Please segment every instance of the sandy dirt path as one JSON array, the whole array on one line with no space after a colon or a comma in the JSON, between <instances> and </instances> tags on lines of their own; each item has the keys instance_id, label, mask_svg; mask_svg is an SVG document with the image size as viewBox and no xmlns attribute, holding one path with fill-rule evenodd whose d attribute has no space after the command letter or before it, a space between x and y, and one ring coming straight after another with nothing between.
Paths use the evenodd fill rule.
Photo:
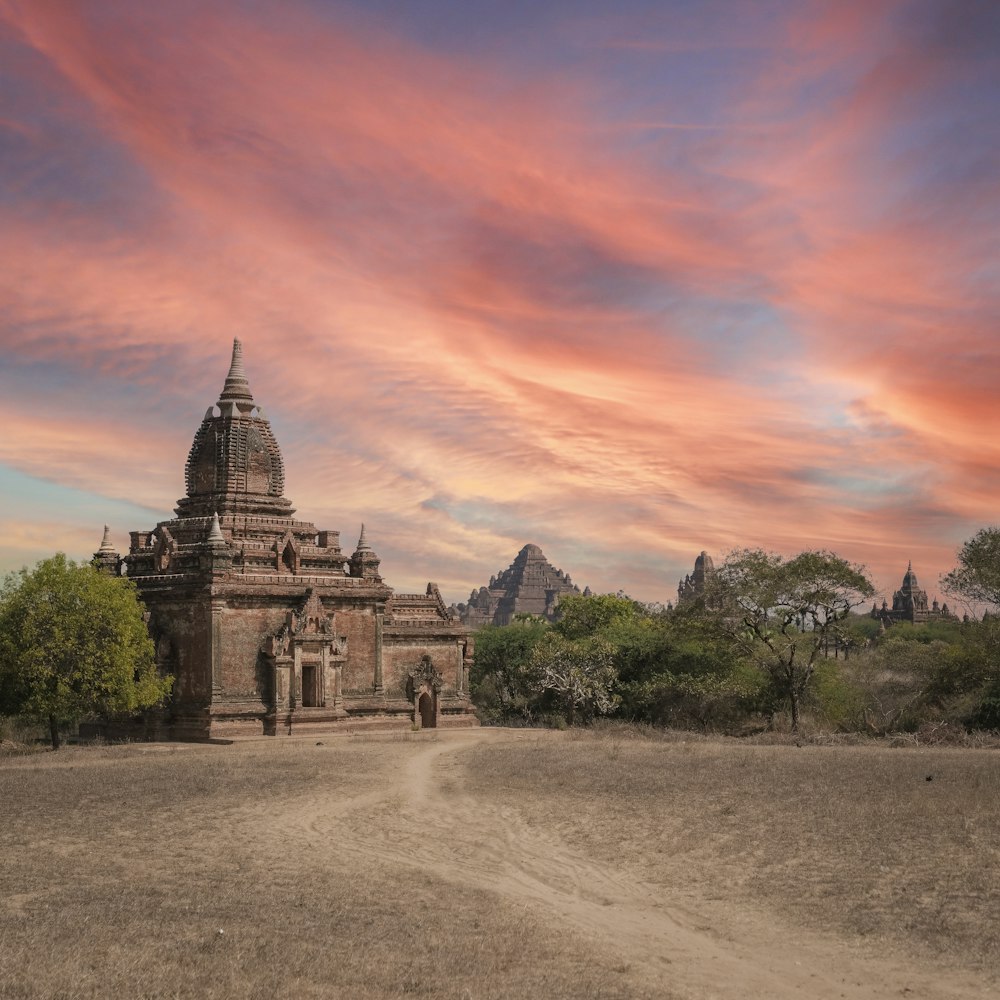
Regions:
<instances>
[{"instance_id":1,"label":"sandy dirt path","mask_svg":"<svg viewBox=\"0 0 1000 1000\"><path fill-rule=\"evenodd\" d=\"M676 896L592 860L550 831L529 825L517 811L470 794L463 786L462 750L482 742L525 738L516 733L485 729L439 734L434 739L400 743L402 765L383 787L347 800L306 799L270 827L270 837L303 839L315 852L331 851L377 864L413 869L453 885L492 891L512 905L528 908L565 933L588 938L595 962L623 968L623 975L662 995L700 1000L747 1000L796 998L874 1000L895 997L959 1000L996 995L985 980L917 965L912 961L864 955L838 936L823 936L781 923L772 915L722 901Z\"/></svg>"}]
</instances>

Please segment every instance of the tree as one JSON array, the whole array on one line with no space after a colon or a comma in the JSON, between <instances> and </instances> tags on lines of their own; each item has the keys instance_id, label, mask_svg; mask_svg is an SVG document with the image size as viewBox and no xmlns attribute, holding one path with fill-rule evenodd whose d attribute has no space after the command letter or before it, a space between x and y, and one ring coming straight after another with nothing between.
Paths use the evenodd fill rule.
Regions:
<instances>
[{"instance_id":1,"label":"tree","mask_svg":"<svg viewBox=\"0 0 1000 1000\"><path fill-rule=\"evenodd\" d=\"M474 659L471 681L472 694L477 705L484 714L506 724L516 715L528 718L538 694L538 678L531 662L531 653L550 626L542 619L520 614L509 626L487 625L476 632Z\"/></svg>"},{"instance_id":2,"label":"tree","mask_svg":"<svg viewBox=\"0 0 1000 1000\"><path fill-rule=\"evenodd\" d=\"M22 715L48 725L53 749L60 748L60 729L88 715L114 716L132 713L161 703L172 687L172 678L159 678L155 668L154 649L142 617L143 610L131 580L102 574L89 564L78 565L60 554L6 577L0 592L0 713Z\"/></svg>"},{"instance_id":3,"label":"tree","mask_svg":"<svg viewBox=\"0 0 1000 1000\"><path fill-rule=\"evenodd\" d=\"M897 623L877 646L853 660L844 682L849 683L859 700L856 706L861 717L856 719L857 725L873 735L882 736L894 731L916 729L926 716L928 711L928 693L935 677L941 673L943 664L949 661L951 654L948 644L938 639L924 641L907 634L903 626L910 623Z\"/></svg>"},{"instance_id":4,"label":"tree","mask_svg":"<svg viewBox=\"0 0 1000 1000\"><path fill-rule=\"evenodd\" d=\"M1000 527L987 527L979 530L973 538L965 542L957 556L959 565L942 579L944 591L972 603L1000 606Z\"/></svg>"},{"instance_id":5,"label":"tree","mask_svg":"<svg viewBox=\"0 0 1000 1000\"><path fill-rule=\"evenodd\" d=\"M962 641L943 666L932 687L932 695L942 705L957 713L966 725L1000 730L1000 623L994 614L984 615L982 621L963 624L961 632ZM941 580L945 591L973 605L988 605L995 609L1000 606L1000 526L984 527L963 544L957 555L959 565Z\"/></svg>"},{"instance_id":6,"label":"tree","mask_svg":"<svg viewBox=\"0 0 1000 1000\"><path fill-rule=\"evenodd\" d=\"M573 725L578 711L588 718L593 715L610 713L618 705L619 697L612 691L618 678L613 664L614 646L600 637L569 639L557 632L549 632L532 651L532 661L539 673L539 692L551 692L561 705L567 724Z\"/></svg>"},{"instance_id":7,"label":"tree","mask_svg":"<svg viewBox=\"0 0 1000 1000\"><path fill-rule=\"evenodd\" d=\"M756 669L747 668L732 644L707 633L696 616L676 612L669 614L647 613L631 621L617 620L602 633L615 647L614 661L619 677L619 690L623 699L618 712L628 718L658 724L688 726L695 724L704 729L731 723L745 714L747 705L761 687L761 675Z\"/></svg>"},{"instance_id":8,"label":"tree","mask_svg":"<svg viewBox=\"0 0 1000 1000\"><path fill-rule=\"evenodd\" d=\"M570 639L577 639L596 635L605 631L614 624L634 621L644 613L640 605L623 595L572 595L562 597L558 606L558 618L554 628L561 634Z\"/></svg>"},{"instance_id":9,"label":"tree","mask_svg":"<svg viewBox=\"0 0 1000 1000\"><path fill-rule=\"evenodd\" d=\"M873 597L875 590L863 569L827 551L806 551L790 559L760 550L738 550L730 554L706 586L705 617L717 633L734 641L748 657L752 657L770 676L776 693L789 702L793 732L799 728L801 699L809 685L819 656L830 640L840 638L845 620L852 610Z\"/></svg>"}]
</instances>

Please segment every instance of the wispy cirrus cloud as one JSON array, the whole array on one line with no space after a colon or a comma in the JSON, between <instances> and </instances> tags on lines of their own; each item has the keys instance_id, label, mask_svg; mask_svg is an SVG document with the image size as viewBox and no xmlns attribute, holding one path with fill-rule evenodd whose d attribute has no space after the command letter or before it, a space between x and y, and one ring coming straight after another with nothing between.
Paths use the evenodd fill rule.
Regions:
<instances>
[{"instance_id":1,"label":"wispy cirrus cloud","mask_svg":"<svg viewBox=\"0 0 1000 1000\"><path fill-rule=\"evenodd\" d=\"M0 192L0 335L11 363L5 385L10 436L0 461L37 477L168 510L181 490L183 457L199 418L222 384L230 336L242 336L256 396L268 407L288 461L288 490L303 515L351 533L363 518L378 541L389 579L409 589L431 575L458 596L534 539L584 583L664 598L698 551L753 543L787 550L822 544L869 563L888 586L909 553L926 560L925 584L948 566L955 543L989 517L997 447L992 440L996 281L996 117L962 99L996 72L988 18L956 35L942 3L790 4L721 25L693 9L562 12L537 19L554 58L506 49L502 31L473 52L402 19L289 4L280 17L243 3L148 8L2 0L3 47L22 95L0 125L0 152L15 164Z\"/></svg>"}]
</instances>

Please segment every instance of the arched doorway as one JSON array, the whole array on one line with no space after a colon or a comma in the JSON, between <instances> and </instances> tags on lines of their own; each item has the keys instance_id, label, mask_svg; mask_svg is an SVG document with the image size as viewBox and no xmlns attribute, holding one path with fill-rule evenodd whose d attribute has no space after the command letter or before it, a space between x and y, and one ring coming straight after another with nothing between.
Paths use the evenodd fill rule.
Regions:
<instances>
[{"instance_id":1,"label":"arched doorway","mask_svg":"<svg viewBox=\"0 0 1000 1000\"><path fill-rule=\"evenodd\" d=\"M421 723L421 728L434 728L436 725L436 714L434 708L434 699L432 695L425 692L420 694L418 702L418 707Z\"/></svg>"}]
</instances>

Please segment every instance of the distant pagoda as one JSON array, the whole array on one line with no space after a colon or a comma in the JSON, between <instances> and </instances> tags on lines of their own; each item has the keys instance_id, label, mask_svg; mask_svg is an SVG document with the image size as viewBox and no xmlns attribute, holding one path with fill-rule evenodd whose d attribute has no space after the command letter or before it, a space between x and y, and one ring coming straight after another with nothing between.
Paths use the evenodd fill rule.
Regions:
<instances>
[{"instance_id":1,"label":"distant pagoda","mask_svg":"<svg viewBox=\"0 0 1000 1000\"><path fill-rule=\"evenodd\" d=\"M582 592L572 581L569 575L551 564L537 544L526 544L508 568L490 579L489 584L471 592L468 602L454 607L463 624L470 628L477 628L487 624L508 625L517 614L527 614L554 620L560 598L565 595L577 595ZM590 594L587 588L583 594Z\"/></svg>"},{"instance_id":2,"label":"distant pagoda","mask_svg":"<svg viewBox=\"0 0 1000 1000\"><path fill-rule=\"evenodd\" d=\"M706 551L702 550L695 560L693 572L679 581L678 590L678 605L690 603L701 597L705 591L707 583L711 581L716 572L713 559Z\"/></svg>"},{"instance_id":3,"label":"distant pagoda","mask_svg":"<svg viewBox=\"0 0 1000 1000\"><path fill-rule=\"evenodd\" d=\"M947 620L955 621L959 618L951 611L946 603L940 605L936 598L929 604L927 591L920 588L910 560L900 588L894 592L892 607L884 599L880 608L873 602L870 616L874 619L881 621L884 627L897 622L908 622L912 624L923 624L934 621Z\"/></svg>"}]
</instances>

